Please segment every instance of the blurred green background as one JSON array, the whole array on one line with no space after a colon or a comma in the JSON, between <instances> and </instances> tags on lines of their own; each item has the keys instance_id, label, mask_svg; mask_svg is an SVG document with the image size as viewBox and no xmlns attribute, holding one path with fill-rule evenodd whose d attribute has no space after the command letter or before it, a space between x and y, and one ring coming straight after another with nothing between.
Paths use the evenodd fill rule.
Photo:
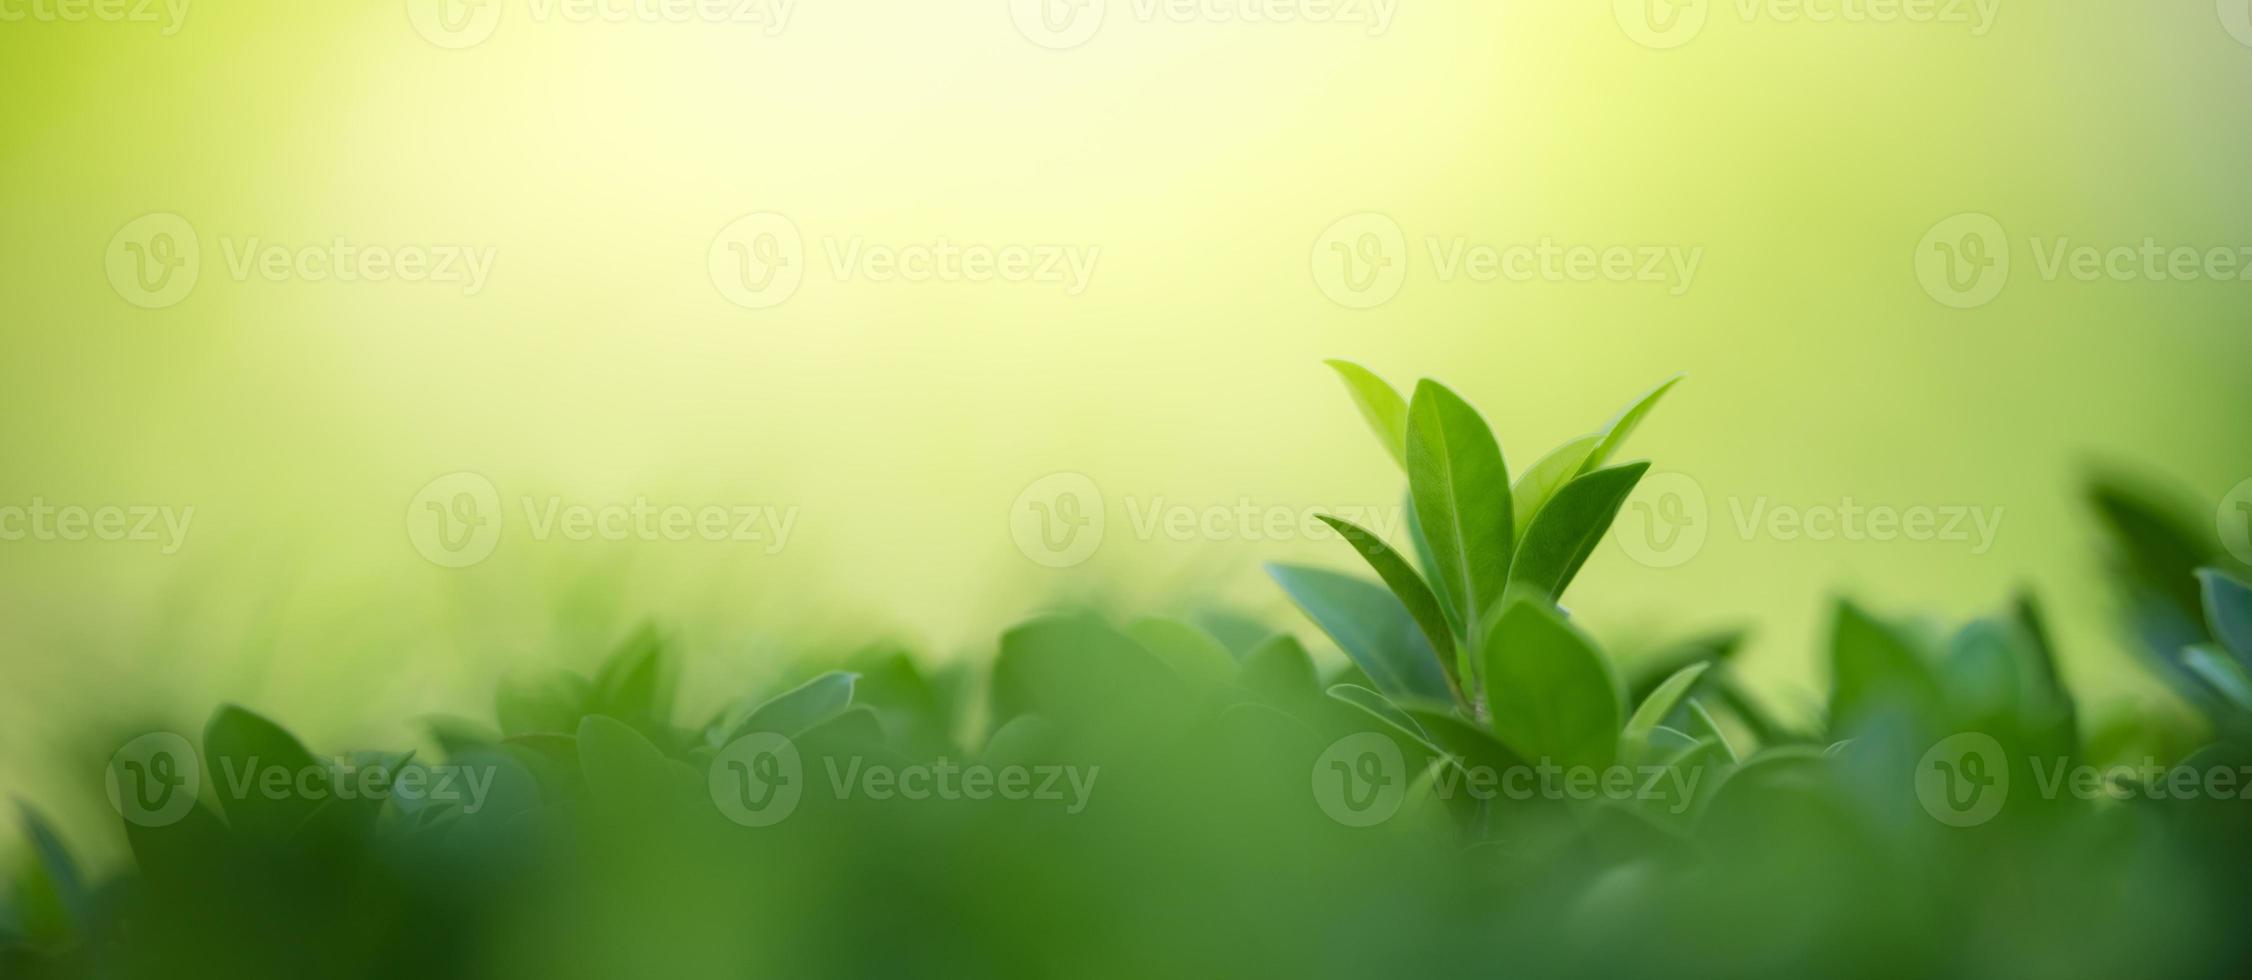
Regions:
<instances>
[{"instance_id":1,"label":"blurred green background","mask_svg":"<svg viewBox=\"0 0 2252 980\"><path fill-rule=\"evenodd\" d=\"M418 712L482 713L497 676L535 663L586 667L636 620L654 617L688 638L691 715L799 658L887 637L940 658L989 654L997 631L1025 613L1079 598L1138 614L1228 607L1313 637L1258 568L1266 559L1355 564L1333 541L1135 532L1151 508L1321 510L1394 504L1402 484L1320 360L1351 357L1401 384L1436 375L1482 408L1518 470L1674 372L1690 376L1630 447L1705 496L1706 543L1667 568L1606 544L1568 605L1594 633L1626 651L1714 625L1756 626L1746 668L1783 713L1813 711L1814 643L1829 595L1952 617L1992 608L2023 584L2049 600L2072 676L2091 708L2159 696L2120 656L2078 488L2088 460L2116 460L2178 480L2192 514L2210 515L2246 476L2249 282L2044 277L2034 244L2252 246L2241 94L2252 81L2244 3L2024 4L1941 22L1786 21L1732 1L1684 6L1674 34L1652 35L1637 3L1396 2L1385 25L1171 18L1110 0L1095 34L1068 48L1003 0L918 4L801 0L782 23L576 22L531 0L453 9L483 41L454 50L417 28L420 5L198 1L175 23L0 19L0 333L0 504L195 508L177 552L144 541L0 541L0 792L98 805L99 751L64 753L75 733L125 718L198 720L225 699L280 717L315 746L403 739ZM794 507L786 543L534 538L522 498L546 503ZM1994 542L1794 540L1737 531L1731 506L1973 506L2001 517ZM897 281L830 263L832 250L945 242L1000 248L1069 245L1096 259L1083 292L1049 281ZM229 259L250 244L490 250L487 283L318 281L235 273ZM1702 250L1688 288L1597 276L1485 281L1443 273L1433 249L1540 244ZM431 480L465 470L490 479L507 512L497 548L470 567L445 568L417 553L409 520ZM802 284L774 306L739 306L711 271L722 228L760 211L785 214L802 236ZM2000 223L2013 259L2006 287L1972 310L1938 302L1916 275L1935 224L1970 211ZM184 299L147 310L110 283L122 229L149 213L180 215L195 231L202 268ZM1027 489L1052 473L1083 473L1101 493L1105 535L1086 561L1053 569L1012 531ZM1374 211L1401 230L1398 291L1334 301L1336 221Z\"/></svg>"}]
</instances>

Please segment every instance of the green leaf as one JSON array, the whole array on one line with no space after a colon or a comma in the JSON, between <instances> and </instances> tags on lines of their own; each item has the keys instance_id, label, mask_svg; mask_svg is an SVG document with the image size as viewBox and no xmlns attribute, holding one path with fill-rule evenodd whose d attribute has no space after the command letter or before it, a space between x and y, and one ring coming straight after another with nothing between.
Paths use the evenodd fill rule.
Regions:
<instances>
[{"instance_id":1,"label":"green leaf","mask_svg":"<svg viewBox=\"0 0 2252 980\"><path fill-rule=\"evenodd\" d=\"M1732 763L1741 758L1716 721L1699 700L1691 698L1688 702L1692 725L1691 734L1700 740L1716 744L1726 760Z\"/></svg>"},{"instance_id":2,"label":"green leaf","mask_svg":"<svg viewBox=\"0 0 2252 980\"><path fill-rule=\"evenodd\" d=\"M2238 658L2238 664L2252 666L2252 587L2216 568L2206 568L2199 571L2208 625L2215 639Z\"/></svg>"},{"instance_id":3,"label":"green leaf","mask_svg":"<svg viewBox=\"0 0 2252 980\"><path fill-rule=\"evenodd\" d=\"M1405 402L1395 389L1372 372L1354 363L1342 360L1331 360L1324 362L1338 373L1346 385L1363 417L1387 452L1404 470L1407 465L1406 436L1408 410Z\"/></svg>"},{"instance_id":4,"label":"green leaf","mask_svg":"<svg viewBox=\"0 0 2252 980\"><path fill-rule=\"evenodd\" d=\"M1489 427L1467 403L1441 384L1427 380L1418 384L1410 409L1407 443L1407 464L1416 511L1430 547L1437 580L1445 582L1444 593L1457 603L1458 620L1469 630L1477 630L1480 615L1501 598L1508 583L1514 544L1514 511L1506 463Z\"/></svg>"},{"instance_id":5,"label":"green leaf","mask_svg":"<svg viewBox=\"0 0 2252 980\"><path fill-rule=\"evenodd\" d=\"M1381 586L1321 569L1269 564L1267 570L1308 616L1328 634L1379 690L1393 697L1447 701L1452 696L1436 654L1399 599Z\"/></svg>"},{"instance_id":6,"label":"green leaf","mask_svg":"<svg viewBox=\"0 0 2252 980\"><path fill-rule=\"evenodd\" d=\"M503 737L501 732L474 720L451 715L438 714L426 716L423 720L423 728L446 756L451 757L478 748L497 744Z\"/></svg>"},{"instance_id":7,"label":"green leaf","mask_svg":"<svg viewBox=\"0 0 2252 980\"><path fill-rule=\"evenodd\" d=\"M2225 651L2213 645L2201 645L2184 649L2183 663L2195 674L2207 682L2229 702L2240 710L2252 711L2252 677L2239 662Z\"/></svg>"},{"instance_id":8,"label":"green leaf","mask_svg":"<svg viewBox=\"0 0 2252 980\"><path fill-rule=\"evenodd\" d=\"M844 712L851 704L859 674L842 671L830 671L815 677L801 685L772 698L753 710L732 728L723 745L753 733L768 732L794 738Z\"/></svg>"},{"instance_id":9,"label":"green leaf","mask_svg":"<svg viewBox=\"0 0 2252 980\"><path fill-rule=\"evenodd\" d=\"M1489 632L1483 648L1487 702L1497 737L1521 758L1565 765L1606 766L1614 760L1619 744L1622 709L1617 683L1602 655L1549 605L1523 599L1510 605Z\"/></svg>"},{"instance_id":10,"label":"green leaf","mask_svg":"<svg viewBox=\"0 0 2252 980\"><path fill-rule=\"evenodd\" d=\"M674 655L653 626L643 626L605 662L594 681L588 712L613 717L655 738L669 728L678 685L678 669Z\"/></svg>"},{"instance_id":11,"label":"green leaf","mask_svg":"<svg viewBox=\"0 0 2252 980\"><path fill-rule=\"evenodd\" d=\"M1650 744L1652 735L1710 666L1709 661L1684 667L1665 680L1636 710L1628 721L1621 739L1622 753L1638 756Z\"/></svg>"},{"instance_id":12,"label":"green leaf","mask_svg":"<svg viewBox=\"0 0 2252 980\"><path fill-rule=\"evenodd\" d=\"M1462 692L1462 680L1457 674L1453 635L1439 602L1422 579L1395 551L1376 535L1346 520L1323 515L1319 518L1341 534L1370 565L1407 610L1431 646L1458 703L1468 704Z\"/></svg>"},{"instance_id":13,"label":"green leaf","mask_svg":"<svg viewBox=\"0 0 2252 980\"><path fill-rule=\"evenodd\" d=\"M1327 692L1329 697L1358 709L1396 729L1401 733L1433 747L1434 751L1438 751L1429 734L1403 710L1378 692L1357 685L1339 684L1329 688Z\"/></svg>"},{"instance_id":14,"label":"green leaf","mask_svg":"<svg viewBox=\"0 0 2252 980\"><path fill-rule=\"evenodd\" d=\"M1223 644L1201 629L1180 621L1154 617L1137 620L1127 625L1125 633L1198 689L1209 689L1226 684L1236 673L1237 666L1234 658Z\"/></svg>"},{"instance_id":15,"label":"green leaf","mask_svg":"<svg viewBox=\"0 0 2252 980\"><path fill-rule=\"evenodd\" d=\"M297 790L299 774L317 768L325 781L327 772L295 738L273 722L237 706L227 705L216 712L205 728L203 747L206 772L230 827L237 833L278 838L292 834L317 807L319 801ZM265 782L262 776L277 769L288 776L286 784Z\"/></svg>"},{"instance_id":16,"label":"green leaf","mask_svg":"<svg viewBox=\"0 0 2252 980\"><path fill-rule=\"evenodd\" d=\"M1000 725L1025 712L1037 713L1052 724L1075 734L1087 732L1124 738L1179 722L1189 706L1189 690L1178 674L1129 637L1093 615L1069 614L1037 617L1005 632L990 680L991 725Z\"/></svg>"},{"instance_id":17,"label":"green leaf","mask_svg":"<svg viewBox=\"0 0 2252 980\"><path fill-rule=\"evenodd\" d=\"M74 861L60 838L43 817L26 802L18 800L18 809L37 858L39 867L68 920L67 925L74 929L85 929L90 923L93 909L92 896Z\"/></svg>"},{"instance_id":18,"label":"green leaf","mask_svg":"<svg viewBox=\"0 0 2252 980\"><path fill-rule=\"evenodd\" d=\"M1668 391L1682 380L1683 376L1677 375L1661 384L1614 417L1605 428L1598 444L1588 455L1580 470L1582 474L1592 473L1604 467L1622 447L1626 440Z\"/></svg>"},{"instance_id":19,"label":"green leaf","mask_svg":"<svg viewBox=\"0 0 2252 980\"><path fill-rule=\"evenodd\" d=\"M1831 648L1833 679L1829 716L1832 733L1849 734L1858 723L1888 709L1905 709L1926 718L1939 702L1938 687L1930 670L1912 644L1898 632L1847 601L1839 603Z\"/></svg>"},{"instance_id":20,"label":"green leaf","mask_svg":"<svg viewBox=\"0 0 2252 980\"><path fill-rule=\"evenodd\" d=\"M1560 597L1611 525L1632 490L1649 466L1646 461L1591 472L1573 480L1535 517L1519 550L1512 577L1525 593L1553 601Z\"/></svg>"},{"instance_id":21,"label":"green leaf","mask_svg":"<svg viewBox=\"0 0 2252 980\"><path fill-rule=\"evenodd\" d=\"M1411 487L1402 506L1406 529L1416 562L1416 566L1441 607L1452 634L1459 637L1469 635L1457 610L1461 605L1449 591L1445 580L1439 576L1430 543L1415 505Z\"/></svg>"},{"instance_id":22,"label":"green leaf","mask_svg":"<svg viewBox=\"0 0 2252 980\"><path fill-rule=\"evenodd\" d=\"M1521 541L1537 513L1570 481L1580 475L1587 459L1601 442L1600 434L1588 434L1572 440L1558 447L1535 463L1533 467L1520 476L1512 489L1515 535Z\"/></svg>"},{"instance_id":23,"label":"green leaf","mask_svg":"<svg viewBox=\"0 0 2252 980\"><path fill-rule=\"evenodd\" d=\"M1483 769L1498 774L1521 764L1518 756L1492 733L1462 717L1451 709L1433 705L1408 705L1401 708L1417 726L1428 733L1428 741L1466 770Z\"/></svg>"},{"instance_id":24,"label":"green leaf","mask_svg":"<svg viewBox=\"0 0 2252 980\"><path fill-rule=\"evenodd\" d=\"M505 678L496 693L496 714L504 736L541 732L564 734L575 732L581 719L587 712L592 687L585 678L565 670L548 670Z\"/></svg>"},{"instance_id":25,"label":"green leaf","mask_svg":"<svg viewBox=\"0 0 2252 980\"><path fill-rule=\"evenodd\" d=\"M651 805L673 796L674 777L667 758L641 733L619 720L596 714L582 718L577 734L580 766L589 791L598 799L620 804Z\"/></svg>"},{"instance_id":26,"label":"green leaf","mask_svg":"<svg viewBox=\"0 0 2252 980\"><path fill-rule=\"evenodd\" d=\"M1319 689L1318 675L1311 657L1300 642L1288 634L1279 634L1261 643L1246 656L1239 669L1236 683L1247 690L1276 697L1297 698L1315 694Z\"/></svg>"}]
</instances>

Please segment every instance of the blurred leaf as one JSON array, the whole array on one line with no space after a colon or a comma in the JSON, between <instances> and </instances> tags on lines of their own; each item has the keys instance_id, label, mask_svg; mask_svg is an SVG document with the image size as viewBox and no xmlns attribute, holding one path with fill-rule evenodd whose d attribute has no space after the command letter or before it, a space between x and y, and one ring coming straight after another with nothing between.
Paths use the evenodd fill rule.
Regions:
<instances>
[{"instance_id":1,"label":"blurred leaf","mask_svg":"<svg viewBox=\"0 0 2252 980\"><path fill-rule=\"evenodd\" d=\"M1651 736L1709 668L1710 663L1697 663L1683 668L1664 681L1634 712L1627 722L1621 738L1621 752L1629 757L1641 757L1650 744Z\"/></svg>"},{"instance_id":2,"label":"blurred leaf","mask_svg":"<svg viewBox=\"0 0 2252 980\"><path fill-rule=\"evenodd\" d=\"M1320 519L1339 532L1371 566L1415 621L1433 650L1456 700L1467 706L1457 671L1454 638L1439 602L1424 582L1404 560L1376 535L1348 521L1324 515Z\"/></svg>"},{"instance_id":3,"label":"blurred leaf","mask_svg":"<svg viewBox=\"0 0 2252 980\"><path fill-rule=\"evenodd\" d=\"M1319 679L1311 657L1295 638L1287 634L1279 634L1270 638L1251 651L1242 662L1236 683L1247 690L1281 698L1295 698L1313 695L1319 692Z\"/></svg>"},{"instance_id":4,"label":"blurred leaf","mask_svg":"<svg viewBox=\"0 0 2252 980\"><path fill-rule=\"evenodd\" d=\"M67 919L65 925L74 931L85 929L92 920L93 904L87 886L63 842L44 818L25 801L17 800L19 813L46 883Z\"/></svg>"},{"instance_id":5,"label":"blurred leaf","mask_svg":"<svg viewBox=\"0 0 2252 980\"><path fill-rule=\"evenodd\" d=\"M1598 446L1589 454L1580 471L1583 475L1593 473L1604 467L1617 454L1627 439L1668 391L1685 377L1678 374L1653 389L1612 419L1606 426Z\"/></svg>"},{"instance_id":6,"label":"blurred leaf","mask_svg":"<svg viewBox=\"0 0 2252 980\"><path fill-rule=\"evenodd\" d=\"M596 713L581 720L577 735L580 767L590 792L595 798L615 803L648 806L672 798L674 778L666 757L640 732L621 721Z\"/></svg>"},{"instance_id":7,"label":"blurred leaf","mask_svg":"<svg viewBox=\"0 0 2252 980\"><path fill-rule=\"evenodd\" d=\"M2184 661L2188 668L2208 683L2239 711L2252 711L2252 675L2248 675L2245 667L2230 654L2213 645L2200 645L2184 650Z\"/></svg>"},{"instance_id":8,"label":"blurred leaf","mask_svg":"<svg viewBox=\"0 0 2252 980\"><path fill-rule=\"evenodd\" d=\"M1445 582L1444 594L1456 601L1459 622L1475 625L1488 607L1499 600L1508 584L1514 543L1514 512L1507 469L1501 450L1483 419L1454 392L1428 379L1418 384L1410 408L1406 458L1415 507L1430 547L1437 580Z\"/></svg>"},{"instance_id":9,"label":"blurred leaf","mask_svg":"<svg viewBox=\"0 0 2252 980\"><path fill-rule=\"evenodd\" d=\"M1908 710L1927 720L1931 718L1940 699L1936 682L1919 654L1896 630L1872 617L1848 601L1838 603L1831 647L1833 682L1829 713L1832 734L1849 735L1855 726L1890 707Z\"/></svg>"},{"instance_id":10,"label":"blurred leaf","mask_svg":"<svg viewBox=\"0 0 2252 980\"><path fill-rule=\"evenodd\" d=\"M206 775L215 790L230 828L239 834L279 839L293 833L316 809L319 801L299 791L300 774L318 771L324 780L328 773L296 739L273 722L235 705L223 706L207 724L203 742ZM279 772L285 778L269 781L266 776Z\"/></svg>"},{"instance_id":11,"label":"blurred leaf","mask_svg":"<svg viewBox=\"0 0 2252 980\"><path fill-rule=\"evenodd\" d=\"M607 716L632 726L650 738L663 738L669 730L679 680L676 659L653 625L645 625L612 654L595 677L587 712Z\"/></svg>"},{"instance_id":12,"label":"blurred leaf","mask_svg":"<svg viewBox=\"0 0 2252 980\"><path fill-rule=\"evenodd\" d=\"M1552 601L1560 597L1611 525L1631 491L1650 465L1645 461L1593 472L1574 479L1535 517L1517 555L1512 577L1527 594Z\"/></svg>"},{"instance_id":13,"label":"blurred leaf","mask_svg":"<svg viewBox=\"0 0 2252 980\"><path fill-rule=\"evenodd\" d=\"M991 686L992 724L1001 725L1024 713L1038 713L1050 724L1072 732L1094 730L1113 737L1178 723L1187 710L1188 686L1174 671L1132 639L1095 617L1086 615L1053 615L1028 620L1005 633L992 671Z\"/></svg>"},{"instance_id":14,"label":"blurred leaf","mask_svg":"<svg viewBox=\"0 0 2252 980\"><path fill-rule=\"evenodd\" d=\"M1535 761L1553 761L1560 765L1602 767L1613 762L1618 748L1622 710L1617 685L1605 660L1588 641L1546 604L1519 600L1508 607L1488 635L1483 650L1488 705L1495 733L1518 757Z\"/></svg>"},{"instance_id":15,"label":"blurred leaf","mask_svg":"<svg viewBox=\"0 0 2252 980\"><path fill-rule=\"evenodd\" d=\"M588 681L576 674L562 670L545 670L536 673L504 678L496 694L496 713L503 735L514 735L538 732L570 734L575 732L582 717L587 713L592 689Z\"/></svg>"},{"instance_id":16,"label":"blurred leaf","mask_svg":"<svg viewBox=\"0 0 2252 980\"><path fill-rule=\"evenodd\" d=\"M1688 705L1692 728L1688 734L1701 741L1713 743L1717 747L1722 758L1731 763L1738 761L1741 757L1716 721L1699 700L1690 697Z\"/></svg>"},{"instance_id":17,"label":"blurred leaf","mask_svg":"<svg viewBox=\"0 0 2252 980\"><path fill-rule=\"evenodd\" d=\"M1179 621L1154 617L1137 620L1127 625L1125 632L1171 668L1178 675L1200 689L1210 689L1226 684L1236 673L1236 660L1219 641L1198 628Z\"/></svg>"},{"instance_id":18,"label":"blurred leaf","mask_svg":"<svg viewBox=\"0 0 2252 980\"><path fill-rule=\"evenodd\" d=\"M1444 672L1429 643L1397 596L1378 585L1320 569L1268 564L1269 573L1318 626L1322 628L1383 693L1397 697L1447 701L1452 697Z\"/></svg>"},{"instance_id":19,"label":"blurred leaf","mask_svg":"<svg viewBox=\"0 0 2252 980\"><path fill-rule=\"evenodd\" d=\"M1363 417L1387 452L1404 470L1407 466L1406 439L1408 408L1399 393L1375 374L1352 362L1341 360L1330 360L1325 362L1338 373L1346 385Z\"/></svg>"},{"instance_id":20,"label":"blurred leaf","mask_svg":"<svg viewBox=\"0 0 2252 980\"><path fill-rule=\"evenodd\" d=\"M842 671L831 671L822 674L761 704L733 727L721 744L730 743L752 733L770 732L793 738L843 712L851 705L859 675Z\"/></svg>"},{"instance_id":21,"label":"blurred leaf","mask_svg":"<svg viewBox=\"0 0 2252 980\"><path fill-rule=\"evenodd\" d=\"M2216 640L2237 658L2240 664L2252 669L2252 587L2217 568L2205 568L2196 573L2201 581L2208 626Z\"/></svg>"},{"instance_id":22,"label":"blurred leaf","mask_svg":"<svg viewBox=\"0 0 2252 980\"><path fill-rule=\"evenodd\" d=\"M437 744L444 755L449 757L468 751L497 744L503 737L500 731L476 721L458 716L440 714L427 716L423 720L423 725L431 740Z\"/></svg>"}]
</instances>

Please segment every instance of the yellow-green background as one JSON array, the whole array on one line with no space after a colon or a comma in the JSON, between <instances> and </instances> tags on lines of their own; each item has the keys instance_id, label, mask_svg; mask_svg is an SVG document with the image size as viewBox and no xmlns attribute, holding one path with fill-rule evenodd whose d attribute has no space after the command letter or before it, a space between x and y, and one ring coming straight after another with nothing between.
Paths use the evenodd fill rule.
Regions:
<instances>
[{"instance_id":1,"label":"yellow-green background","mask_svg":"<svg viewBox=\"0 0 2252 980\"><path fill-rule=\"evenodd\" d=\"M1885 609L1968 616L2028 582L2050 598L2085 697L2104 705L2148 696L2114 640L2077 484L2084 460L2117 457L2174 475L2205 509L2245 476L2252 283L2040 283L2024 240L2252 244L2244 176L2252 51L2224 31L2212 2L2003 3L1995 26L1746 23L1720 3L1700 37L1675 51L1638 46L1602 2L1401 2L1385 35L1346 26L1138 23L1123 0L1087 46L1050 52L1017 33L1002 1L802 0L780 37L732 26L530 24L518 0L491 41L444 51L415 34L400 3L197 2L174 37L141 25L0 23L0 392L0 501L195 506L187 548L167 558L147 544L0 543L0 791L82 795L98 770L52 764L69 733L107 718L193 723L222 699L274 714L319 747L407 740L419 712L483 714L496 676L545 660L585 666L631 621L654 616L690 641L690 710L702 710L809 653L894 636L937 658L980 654L1012 619L1060 599L1097 596L1120 613L1184 612L1212 598L1310 634L1258 569L1268 559L1355 564L1336 544L1134 541L1122 499L1302 507L1396 500L1399 479L1320 360L1356 358L1398 382L1440 376L1484 410L1519 468L1671 373L1690 375L1631 448L1697 480L1715 508L1712 540L1681 568L1645 569L1607 542L1568 600L1592 631L1625 649L1715 625L1755 624L1754 677L1787 713L1811 707L1825 600L1844 591ZM409 547L401 515L426 480L461 469L487 474L507 497L798 505L790 548L535 542L513 532L486 563L442 570ZM883 241L1077 242L1102 248L1093 287L834 282L817 251L824 235ZM1427 233L1491 243L1683 244L1706 252L1687 296L1644 285L1436 282L1420 252ZM482 296L435 285L233 282L218 239L493 246L499 262ZM2004 507L1999 544L1739 541L1727 528L1728 498ZM813 274L787 304L760 312L729 305L704 273L713 233L748 211L784 211L805 231ZM1026 484L1056 470L1088 473L1111 500L1110 536L1092 562L1059 572L1026 560L1009 536L1006 511ZM1932 223L1963 210L1993 214L2019 250L2011 288L1981 310L1948 310L1918 288L1911 253ZM1309 251L1332 220L1373 209L1400 222L1418 259L1403 291L1374 311L1345 310L1315 288ZM102 272L111 235L144 212L183 214L204 237L203 280L184 304L150 312L121 301Z\"/></svg>"}]
</instances>

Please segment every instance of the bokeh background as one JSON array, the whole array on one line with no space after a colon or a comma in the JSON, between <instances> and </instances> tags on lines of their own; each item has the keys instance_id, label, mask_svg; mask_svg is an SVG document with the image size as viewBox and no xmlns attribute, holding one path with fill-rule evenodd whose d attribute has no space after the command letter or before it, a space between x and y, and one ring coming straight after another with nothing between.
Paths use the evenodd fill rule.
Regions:
<instances>
[{"instance_id":1,"label":"bokeh background","mask_svg":"<svg viewBox=\"0 0 2252 980\"><path fill-rule=\"evenodd\" d=\"M1007 0L798 0L783 23L578 22L537 0L470 5L193 0L177 22L0 20L0 392L0 504L195 508L177 552L146 542L0 541L0 791L97 809L101 747L74 738L125 721L191 730L221 700L255 706L321 747L408 740L421 713L485 714L496 678L534 664L588 667L635 622L652 618L687 639L692 714L799 660L891 638L937 659L984 656L1007 623L1055 603L1093 602L1123 615L1227 609L1314 637L1259 569L1269 559L1355 565L1333 541L1135 532L1151 508L1324 510L1394 504L1402 483L1322 361L1349 357L1395 381L1440 377L1485 411L1518 469L1672 374L1689 375L1629 447L1705 496L1708 539L1689 559L1658 568L1607 542L1567 602L1592 631L1626 653L1715 626L1752 626L1751 678L1784 714L1810 712L1828 600L1849 593L1879 608L1958 618L2032 587L2048 601L2085 704L2124 711L2159 696L2120 652L2079 487L2093 460L2158 474L2207 518L2249 476L2252 282L2044 278L2031 244L2252 246L2245 93L2252 90L2252 17L2241 2L1939 4L1936 22L1780 21L1775 5L1397 0L1384 23L1254 22L1099 0L1062 36ZM522 501L795 508L786 543L536 540ZM249 243L324 246L466 246L494 257L484 285L236 275L228 259ZM1773 506L1978 507L2001 518L1994 542L1795 540L1737 533L1730 509ZM1071 247L1096 257L1088 282L885 281L863 264L837 274L831 250L938 243ZM1432 249L1542 243L1697 251L1697 274L1684 283L1448 277ZM431 480L467 470L491 481L507 514L489 558L449 569L418 552L409 519ZM1989 303L1957 310L1918 281L1928 231L1959 213L1985 214L2007 231L2011 276ZM180 215L198 237L199 279L176 304L143 309L109 278L122 229L149 213ZM1086 561L1050 568L1011 530L1027 489L1053 473L1082 473L1103 496L1104 538ZM740 305L711 269L724 229L756 213L784 214L800 235L802 284L771 305ZM1335 223L1371 212L1401 230L1398 287L1336 299Z\"/></svg>"}]
</instances>

